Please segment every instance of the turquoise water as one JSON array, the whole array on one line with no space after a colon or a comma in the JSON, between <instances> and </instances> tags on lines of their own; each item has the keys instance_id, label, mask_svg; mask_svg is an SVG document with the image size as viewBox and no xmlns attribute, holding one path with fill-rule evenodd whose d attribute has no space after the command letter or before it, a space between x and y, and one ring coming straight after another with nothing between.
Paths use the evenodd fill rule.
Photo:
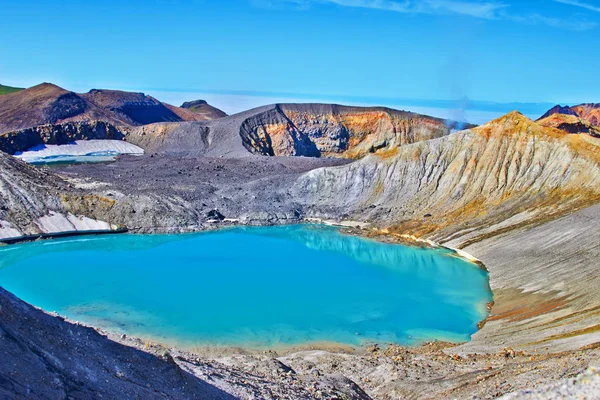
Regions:
<instances>
[{"instance_id":1,"label":"turquoise water","mask_svg":"<svg viewBox=\"0 0 600 400\"><path fill-rule=\"evenodd\" d=\"M111 162L115 161L118 154L91 154L89 155L81 155L77 156L73 155L62 155L43 157L29 161L30 164L41 166L55 166L77 164L102 163Z\"/></svg>"},{"instance_id":2,"label":"turquoise water","mask_svg":"<svg viewBox=\"0 0 600 400\"><path fill-rule=\"evenodd\" d=\"M409 344L435 339L466 341L477 329L476 324L488 315L484 306L491 298L487 273L476 266L453 256L447 251L416 248L382 243L341 234L334 228L310 225L280 227L234 228L211 233L165 235L116 235L69 238L8 246L0 249L0 285L30 303L73 319L118 332L191 348L206 345L242 346L259 348L326 342L360 345L368 342Z\"/></svg>"}]
</instances>

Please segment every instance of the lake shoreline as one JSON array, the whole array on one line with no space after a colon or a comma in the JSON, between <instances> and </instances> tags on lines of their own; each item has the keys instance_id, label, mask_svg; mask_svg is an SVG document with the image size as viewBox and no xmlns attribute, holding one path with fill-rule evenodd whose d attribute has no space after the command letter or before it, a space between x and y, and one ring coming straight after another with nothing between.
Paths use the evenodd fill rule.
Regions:
<instances>
[{"instance_id":1,"label":"lake shoreline","mask_svg":"<svg viewBox=\"0 0 600 400\"><path fill-rule=\"evenodd\" d=\"M313 350L318 350L348 353L364 352L366 348L374 345L379 346L394 345L410 347L419 347L421 343L435 341L452 342L456 344L464 343L464 340L457 341L445 336L441 336L433 338L424 338L411 344L383 341L375 339L362 339L360 344L352 344L345 342L327 341L309 342L300 342L296 344L250 345L225 344L201 343L197 345L177 344L178 340L175 336L173 341L166 340L142 333L122 332L128 335L134 336L147 343L155 343L163 347L176 347L186 351L194 351L201 354L231 354L237 352L245 352L256 354L268 351L274 351L280 354L288 354L300 351ZM321 226L334 226L339 235L359 237L363 239L374 240L379 243L391 243L415 248L446 249L442 246L433 246L429 243L421 242L407 243L391 242L380 237L373 239L360 233L364 233L363 229L350 230L346 228L349 224L336 225L329 223ZM227 227L220 226L216 229L205 230L204 232L224 232L230 229L247 227L243 225L229 224ZM55 238L83 236L89 235L91 233L78 232L62 235L57 235ZM92 322L84 325L94 328L109 332L111 328L103 328ZM461 257L457 258L476 266L472 261ZM489 307L487 307L484 320L489 316ZM480 320L477 324L478 330L484 324ZM307 223L294 224L291 226L303 226ZM308 224L318 226L314 221L309 221ZM113 331L114 335L118 336L123 333ZM487 291L493 296L488 284ZM287 225L276 225L284 228ZM39 239L52 238L48 236ZM75 317L69 321L73 321L78 318ZM51 309L46 311L50 314Z\"/></svg>"}]
</instances>

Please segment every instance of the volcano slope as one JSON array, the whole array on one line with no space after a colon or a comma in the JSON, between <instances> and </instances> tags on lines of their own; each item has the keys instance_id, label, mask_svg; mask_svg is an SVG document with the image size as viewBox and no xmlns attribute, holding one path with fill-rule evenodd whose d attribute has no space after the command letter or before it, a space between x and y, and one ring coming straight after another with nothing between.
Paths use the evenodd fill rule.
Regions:
<instances>
[{"instance_id":1,"label":"volcano slope","mask_svg":"<svg viewBox=\"0 0 600 400\"><path fill-rule=\"evenodd\" d=\"M543 220L597 202L600 198L600 173L598 169L598 140L585 135L566 135L560 131L538 125L516 111L482 126L449 136L397 148L391 151L364 158L343 168L316 170L301 177L292 189L295 198L304 200L306 213L317 216L321 213L345 214L352 218L377 222L395 233L410 234L443 243L448 242L454 244L478 240L496 231L527 221Z\"/></svg>"}]
</instances>

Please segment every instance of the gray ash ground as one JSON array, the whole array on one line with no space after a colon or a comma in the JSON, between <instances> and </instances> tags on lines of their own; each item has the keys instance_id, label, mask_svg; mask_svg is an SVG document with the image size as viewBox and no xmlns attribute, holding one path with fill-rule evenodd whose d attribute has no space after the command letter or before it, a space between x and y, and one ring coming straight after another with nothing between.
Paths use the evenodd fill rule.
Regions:
<instances>
[{"instance_id":1,"label":"gray ash ground","mask_svg":"<svg viewBox=\"0 0 600 400\"><path fill-rule=\"evenodd\" d=\"M124 191L131 193L168 189L168 194L175 192L192 200L202 196L202 192L193 193L186 189L209 187L221 189L233 189L254 181L271 180L282 183L286 178L291 179L300 174L317 168L348 164L350 160L331 158L285 157L272 158L259 156L238 158L183 157L158 154L139 156L121 156L118 162L110 163L60 166L52 169L56 172L69 176L93 179L114 184Z\"/></svg>"},{"instance_id":2,"label":"gray ash ground","mask_svg":"<svg viewBox=\"0 0 600 400\"><path fill-rule=\"evenodd\" d=\"M105 212L95 210L97 219L109 220L138 231L146 232L199 230L206 229L206 222L212 220L211 213L216 210L225 218L237 219L246 224L259 224L299 222L305 214L302 205L295 201L289 190L300 174L317 168L348 164L348 160L328 158L282 157L275 158L256 156L236 158L183 157L153 154L138 157L132 156L123 156L115 163L60 166L51 169L66 178L76 187L85 187L86 183L96 185L87 193L99 193L108 198L119 200L116 206ZM103 186L98 187L96 182L101 182Z\"/></svg>"}]
</instances>

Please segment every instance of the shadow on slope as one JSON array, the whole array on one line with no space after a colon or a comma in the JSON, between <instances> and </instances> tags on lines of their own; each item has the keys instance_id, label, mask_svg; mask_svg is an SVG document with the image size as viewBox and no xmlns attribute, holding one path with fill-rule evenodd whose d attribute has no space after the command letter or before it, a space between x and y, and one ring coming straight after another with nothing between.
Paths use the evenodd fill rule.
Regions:
<instances>
[{"instance_id":1,"label":"shadow on slope","mask_svg":"<svg viewBox=\"0 0 600 400\"><path fill-rule=\"evenodd\" d=\"M179 399L188 398L219 399L235 399L235 397L182 370L168 354L162 358L112 341L90 328L72 324L51 316L19 300L0 287L0 347L3 357L0 367L0 393L1 397L44 398L52 399L105 397L110 398Z\"/></svg>"}]
</instances>

